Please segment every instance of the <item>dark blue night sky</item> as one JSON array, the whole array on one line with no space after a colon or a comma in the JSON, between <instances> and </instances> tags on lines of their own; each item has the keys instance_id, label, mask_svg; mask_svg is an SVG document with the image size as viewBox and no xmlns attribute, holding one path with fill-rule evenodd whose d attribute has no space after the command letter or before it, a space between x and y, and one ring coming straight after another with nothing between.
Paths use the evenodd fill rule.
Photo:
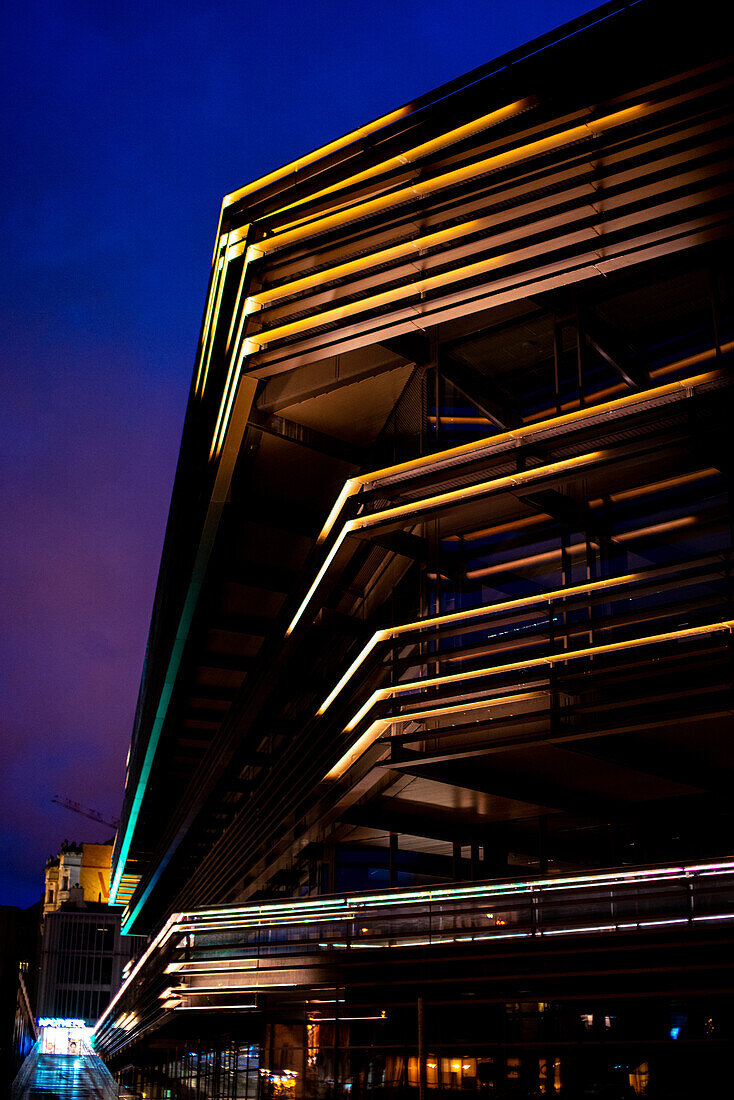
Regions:
<instances>
[{"instance_id":1,"label":"dark blue night sky","mask_svg":"<svg viewBox=\"0 0 734 1100\"><path fill-rule=\"evenodd\" d=\"M169 498L221 198L239 185L594 7L583 0L349 0L117 3L106 0L6 3L1 14L3 189L0 217L3 248L0 342L0 615L0 903L30 905L41 893L43 861L64 837L102 841L110 831L51 803L57 793L113 816L119 814L125 763Z\"/></svg>"}]
</instances>

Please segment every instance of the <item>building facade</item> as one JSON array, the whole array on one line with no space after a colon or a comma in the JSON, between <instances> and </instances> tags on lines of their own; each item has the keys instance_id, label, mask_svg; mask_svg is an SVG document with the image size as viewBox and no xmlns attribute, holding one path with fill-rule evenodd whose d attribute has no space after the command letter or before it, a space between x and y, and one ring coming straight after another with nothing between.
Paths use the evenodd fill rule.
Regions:
<instances>
[{"instance_id":1,"label":"building facade","mask_svg":"<svg viewBox=\"0 0 734 1100\"><path fill-rule=\"evenodd\" d=\"M40 958L38 962L38 991L36 1001L37 1017L80 1021L87 1029L92 1027L122 983L124 967L146 941L136 937L121 936L121 911L108 905L113 844L71 843L65 840L57 857L50 857L46 864L44 877L43 914L40 930ZM57 1029L48 1031L51 1039L58 1039L62 1032Z\"/></svg>"},{"instance_id":2,"label":"building facade","mask_svg":"<svg viewBox=\"0 0 734 1100\"><path fill-rule=\"evenodd\" d=\"M122 971L136 945L135 938L121 937L119 911L98 903L84 903L82 899L73 897L56 911L46 915L43 925L37 1011L38 1016L84 1020L88 1027L95 1023L122 982Z\"/></svg>"},{"instance_id":3,"label":"building facade","mask_svg":"<svg viewBox=\"0 0 734 1100\"><path fill-rule=\"evenodd\" d=\"M734 931L731 786L732 658L731 356L734 340L731 246L731 65L712 5L684 23L663 4L645 1L604 7L226 196L222 208L141 686L113 864L111 901L124 905L123 930L151 941L97 1026L96 1046L130 1089L153 1096L198 1089L213 1097L400 1095L476 1090L516 1096L690 1096L727 1079L733 992L726 958Z\"/></svg>"},{"instance_id":4,"label":"building facade","mask_svg":"<svg viewBox=\"0 0 734 1100\"><path fill-rule=\"evenodd\" d=\"M70 898L70 891L78 887L82 888L85 901L108 904L113 843L103 844L79 843L64 841L58 855L49 857L45 869L43 916L55 911Z\"/></svg>"}]
</instances>

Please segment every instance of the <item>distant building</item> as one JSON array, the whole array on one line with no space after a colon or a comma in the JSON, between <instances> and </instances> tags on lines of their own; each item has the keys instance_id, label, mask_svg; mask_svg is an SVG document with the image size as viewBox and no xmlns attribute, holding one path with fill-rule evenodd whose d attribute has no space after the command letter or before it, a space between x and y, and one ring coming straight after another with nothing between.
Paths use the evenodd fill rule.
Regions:
<instances>
[{"instance_id":1,"label":"distant building","mask_svg":"<svg viewBox=\"0 0 734 1100\"><path fill-rule=\"evenodd\" d=\"M143 941L138 937L120 937L120 911L108 908L112 844L79 843L64 841L58 855L47 860L45 873L37 1016L82 1020L89 1026L96 1021L121 983L123 967Z\"/></svg>"},{"instance_id":2,"label":"distant building","mask_svg":"<svg viewBox=\"0 0 734 1100\"><path fill-rule=\"evenodd\" d=\"M112 993L121 985L123 969L139 939L121 938L119 913L102 903L84 901L80 886L70 890L71 897L44 919L37 1013L38 1017L56 1017L82 1019L88 1024L95 1022L108 1003Z\"/></svg>"},{"instance_id":3,"label":"distant building","mask_svg":"<svg viewBox=\"0 0 734 1100\"><path fill-rule=\"evenodd\" d=\"M107 903L109 898L110 870L113 842L102 844L79 843L64 841L58 855L50 857L46 864L43 915L56 911L70 896L70 890L76 887L82 887L85 902Z\"/></svg>"}]
</instances>

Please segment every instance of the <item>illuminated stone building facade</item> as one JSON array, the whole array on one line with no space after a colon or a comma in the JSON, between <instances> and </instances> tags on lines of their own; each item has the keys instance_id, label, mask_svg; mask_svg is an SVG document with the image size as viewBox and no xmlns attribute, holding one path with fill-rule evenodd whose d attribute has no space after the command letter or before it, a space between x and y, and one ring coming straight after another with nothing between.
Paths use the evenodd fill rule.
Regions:
<instances>
[{"instance_id":1,"label":"illuminated stone building facade","mask_svg":"<svg viewBox=\"0 0 734 1100\"><path fill-rule=\"evenodd\" d=\"M732 1032L730 953L734 924L732 841L732 500L731 63L713 6L701 5L679 24L664 3L605 4L602 8L226 196L222 207L136 717L110 890L127 932L150 935L150 944L98 1025L95 1043L121 1080L150 1096L197 1088L212 1097L425 1095L470 1089L506 1096L693 1096L725 1077Z\"/></svg>"},{"instance_id":2,"label":"illuminated stone building facade","mask_svg":"<svg viewBox=\"0 0 734 1100\"><path fill-rule=\"evenodd\" d=\"M56 911L63 903L69 900L71 890L77 887L83 889L84 901L108 904L113 844L74 843L66 841L57 856L48 858L45 869L43 915Z\"/></svg>"}]
</instances>

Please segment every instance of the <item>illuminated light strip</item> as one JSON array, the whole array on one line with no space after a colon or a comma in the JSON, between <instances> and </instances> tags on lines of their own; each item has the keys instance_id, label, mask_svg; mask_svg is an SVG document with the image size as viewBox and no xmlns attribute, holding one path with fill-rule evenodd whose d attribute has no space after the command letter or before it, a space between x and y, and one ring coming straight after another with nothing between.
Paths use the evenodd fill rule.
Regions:
<instances>
[{"instance_id":1,"label":"illuminated light strip","mask_svg":"<svg viewBox=\"0 0 734 1100\"><path fill-rule=\"evenodd\" d=\"M734 874L734 861L703 863L690 865L680 864L664 867L644 868L626 871L615 870L588 874L547 877L501 883L487 883L464 887L441 887L376 894L348 895L332 899L295 900L286 906L292 910L312 913L322 907L325 911L324 920L333 920L333 907L349 907L356 910L355 919L359 919L360 911L376 905L389 908L422 902L482 899L490 899L496 895L507 896L537 890L563 890L584 889L594 885L624 884L638 881L663 882L693 874L713 873ZM201 915L245 917L257 913L263 921L267 921L271 913L281 914L287 903L246 903L240 906L196 911L178 915L179 920L195 921ZM176 925L177 932L184 925Z\"/></svg>"},{"instance_id":2,"label":"illuminated light strip","mask_svg":"<svg viewBox=\"0 0 734 1100\"><path fill-rule=\"evenodd\" d=\"M519 558L514 558L488 566L466 572L467 579L473 580L500 573L523 566L551 560L560 556L565 552L570 555L585 550L587 543L575 543L565 547ZM698 521L697 516L689 515L665 522L622 532L610 537L610 543L623 543L636 539L696 525ZM435 574L428 573L429 578L434 578Z\"/></svg>"},{"instance_id":3,"label":"illuminated light strip","mask_svg":"<svg viewBox=\"0 0 734 1100\"><path fill-rule=\"evenodd\" d=\"M403 476L419 475L423 470L441 463L487 455L535 435L595 418L603 414L609 414L678 393L685 394L688 390L725 377L724 371L710 371L614 399L608 402L586 407L537 423L524 425L518 428L400 463L346 481L319 535L319 542L323 541L330 532L346 500L363 488L391 479L399 479ZM670 369L677 368L678 364L673 364Z\"/></svg>"},{"instance_id":4,"label":"illuminated light strip","mask_svg":"<svg viewBox=\"0 0 734 1100\"><path fill-rule=\"evenodd\" d=\"M579 398L575 397L562 403L559 410L554 406L549 406L545 408L528 414L523 418L526 426L535 422L543 420L555 413L576 410L582 407ZM628 391L629 387L625 382L621 382L599 389L590 389L584 396L586 402L593 401L599 401L603 398L622 391Z\"/></svg>"},{"instance_id":5,"label":"illuminated light strip","mask_svg":"<svg viewBox=\"0 0 734 1100\"><path fill-rule=\"evenodd\" d=\"M177 928L177 922L185 915L180 913L171 915L158 934L152 941L102 1013L95 1026L95 1033L102 1023L112 1011L115 1005L122 996L152 953L165 944L169 936Z\"/></svg>"},{"instance_id":6,"label":"illuminated light strip","mask_svg":"<svg viewBox=\"0 0 734 1100\"><path fill-rule=\"evenodd\" d=\"M380 1015L350 1016L318 1017L309 1018L311 1022L317 1023L322 1022L342 1022L346 1021L350 1022L363 1021L381 1020L386 1023L388 1022L384 1013Z\"/></svg>"},{"instance_id":7,"label":"illuminated light strip","mask_svg":"<svg viewBox=\"0 0 734 1100\"><path fill-rule=\"evenodd\" d=\"M516 519L471 532L465 535L449 535L444 541L461 541L478 539L510 531L515 531L547 523L549 518L547 514L539 514Z\"/></svg>"},{"instance_id":8,"label":"illuminated light strip","mask_svg":"<svg viewBox=\"0 0 734 1100\"><path fill-rule=\"evenodd\" d=\"M346 726L344 732L351 732L377 703L408 692L416 692L426 688L464 682L531 668L550 667L556 664L609 653L613 653L730 630L734 629L734 620L725 620L717 623L591 647L482 669L469 670L461 673L402 683L375 691ZM382 719L374 723L325 775L323 780L332 780L340 778L356 760L377 740L383 728L402 717L409 719L410 715L399 716L395 719Z\"/></svg>"},{"instance_id":9,"label":"illuminated light strip","mask_svg":"<svg viewBox=\"0 0 734 1100\"><path fill-rule=\"evenodd\" d=\"M230 348L235 325L240 303L242 298L247 270L247 261L243 263L238 287L227 337L226 350L228 352ZM228 249L227 256L231 260L238 256L245 242L237 248L232 248ZM238 339L239 339L246 314L246 310L243 310L238 331ZM249 231L249 226L245 226L244 229Z\"/></svg>"},{"instance_id":10,"label":"illuminated light strip","mask_svg":"<svg viewBox=\"0 0 734 1100\"><path fill-rule=\"evenodd\" d=\"M316 908L327 910L342 907L346 904L343 897L332 899L322 899L306 901L293 901L289 902L260 904L252 903L246 906L227 906L197 910L185 915L187 919L198 920L230 914L240 913L244 915L255 913L282 914L294 909L298 910L304 907L308 910Z\"/></svg>"},{"instance_id":11,"label":"illuminated light strip","mask_svg":"<svg viewBox=\"0 0 734 1100\"><path fill-rule=\"evenodd\" d=\"M219 454L224 441L239 383L243 361L242 355L237 358L237 365L228 396L225 388L220 406L219 415L210 451L210 459ZM230 364L230 370L227 381L228 386L231 375L232 365L235 360L234 354Z\"/></svg>"},{"instance_id":12,"label":"illuminated light strip","mask_svg":"<svg viewBox=\"0 0 734 1100\"><path fill-rule=\"evenodd\" d=\"M222 995L235 992L249 992L253 988L250 986L234 986L228 985L226 986L196 987L190 987L184 986L171 988L171 993L178 995L193 996L213 996Z\"/></svg>"},{"instance_id":13,"label":"illuminated light strip","mask_svg":"<svg viewBox=\"0 0 734 1100\"><path fill-rule=\"evenodd\" d=\"M190 931L198 933L215 931L232 926L232 921L223 922L216 917L212 916L181 925L181 930ZM269 924L275 928L289 925L289 919L287 914L275 914L270 917ZM243 928L257 926L259 922L257 917L248 918L247 914L243 913L241 917L237 919L236 926ZM327 918L335 921L352 920L356 914L335 912ZM304 919L301 923L317 923L323 919L323 915L317 915L312 918Z\"/></svg>"},{"instance_id":14,"label":"illuminated light strip","mask_svg":"<svg viewBox=\"0 0 734 1100\"><path fill-rule=\"evenodd\" d=\"M709 874L721 872L728 873L734 873L734 866L730 861L717 863L706 863L686 866L686 870L693 873Z\"/></svg>"},{"instance_id":15,"label":"illuminated light strip","mask_svg":"<svg viewBox=\"0 0 734 1100\"><path fill-rule=\"evenodd\" d=\"M711 348L699 353L679 359L650 371L650 378L654 380L674 371L701 364L717 357L717 348ZM600 397L628 388L623 382L600 390L592 391L585 395L586 399ZM557 410L552 406L530 414L525 419L526 424L548 416ZM579 405L578 397L562 403L562 409L577 409ZM734 341L719 345L722 356L734 350Z\"/></svg>"},{"instance_id":16,"label":"illuminated light strip","mask_svg":"<svg viewBox=\"0 0 734 1100\"><path fill-rule=\"evenodd\" d=\"M217 253L222 251L222 245L218 237L215 246L215 256L213 261L214 271L214 276L209 292L202 335L202 341L195 384L195 394L198 394L202 373L202 366L209 337L211 316L221 273L224 263L224 259L222 255L217 262L216 257Z\"/></svg>"},{"instance_id":17,"label":"illuminated light strip","mask_svg":"<svg viewBox=\"0 0 734 1100\"><path fill-rule=\"evenodd\" d=\"M246 301L241 314L236 336L231 351L227 375L223 389L210 451L210 459L219 455L228 426L239 382L243 359L239 352L247 313ZM227 351L229 352L232 333L248 270L248 262L246 257L243 266L227 342Z\"/></svg>"},{"instance_id":18,"label":"illuminated light strip","mask_svg":"<svg viewBox=\"0 0 734 1100\"><path fill-rule=\"evenodd\" d=\"M243 1010L252 1010L258 1007L256 1003L248 1004L230 1004L213 1006L197 1005L189 1005L179 1004L172 1010L177 1011L200 1011Z\"/></svg>"},{"instance_id":19,"label":"illuminated light strip","mask_svg":"<svg viewBox=\"0 0 734 1100\"><path fill-rule=\"evenodd\" d=\"M412 300L442 288L454 288L457 284L528 259L537 259L538 245L525 243L527 235L514 230L501 233L485 241L482 249L471 249L472 254L491 248L495 249L493 255L437 273L425 274L421 270L418 278L375 292L371 287L378 281L376 277L368 281L370 293L347 302L263 329L247 338L247 354L254 354L286 338L311 333L317 328L343 321L361 314L371 315L386 305L402 303L403 317L406 311L423 312ZM578 217L567 214L536 223L534 228L538 231L550 223L560 229L569 222L569 232L557 234L545 250L554 253L571 246L598 240L598 230L594 225L578 227ZM610 233L638 225L671 212L679 212L679 200L671 200L647 209L605 220L605 230ZM425 266L430 270L449 262L456 263L465 258L468 250L465 246L441 255L435 262L428 260ZM706 190L699 197L700 202L729 195L728 186ZM409 273L413 277L415 264L411 263L407 269L392 272L393 279ZM502 244L506 251L495 251ZM629 249L620 245L618 251ZM716 217L711 214L704 222Z\"/></svg>"},{"instance_id":20,"label":"illuminated light strip","mask_svg":"<svg viewBox=\"0 0 734 1100\"><path fill-rule=\"evenodd\" d=\"M109 903L113 905L121 905L127 903L141 880L141 876L130 874L121 874L120 881L114 894L111 891L109 897Z\"/></svg>"},{"instance_id":21,"label":"illuminated light strip","mask_svg":"<svg viewBox=\"0 0 734 1100\"><path fill-rule=\"evenodd\" d=\"M403 715L379 720L371 724L368 729L328 773L324 778L328 780L339 779L363 753L372 744L378 739L387 728L394 724L451 714L477 710L486 710L503 706L522 700L530 701L545 696L546 692L523 692L504 696L485 698L443 707L436 707L420 711L412 711Z\"/></svg>"},{"instance_id":22,"label":"illuminated light strip","mask_svg":"<svg viewBox=\"0 0 734 1100\"><path fill-rule=\"evenodd\" d=\"M425 688L442 686L458 682L463 682L520 670L552 666L556 664L602 654L620 652L628 649L644 647L664 642L680 640L720 632L731 631L734 627L734 620L722 620L713 623L631 639L529 659L481 669L468 670L448 675L403 682L376 691L345 727L345 732L351 732L375 703L401 695L420 691Z\"/></svg>"},{"instance_id":23,"label":"illuminated light strip","mask_svg":"<svg viewBox=\"0 0 734 1100\"><path fill-rule=\"evenodd\" d=\"M581 124L440 175L426 181L417 181L412 185L394 190L385 195L355 204L344 211L316 218L302 226L285 231L259 241L253 247L260 256L318 233L323 233L359 218L363 218L393 207L401 202L429 196L433 193L489 173L495 170L530 158L626 123L665 108L667 100L657 104L643 103Z\"/></svg>"},{"instance_id":24,"label":"illuminated light strip","mask_svg":"<svg viewBox=\"0 0 734 1100\"><path fill-rule=\"evenodd\" d=\"M588 503L589 508L597 508L603 506L606 500L616 503L632 499L636 499L654 492L663 491L669 488L673 488L718 475L720 471L712 467L697 470L687 474L665 479L629 489L609 494L606 498L596 498Z\"/></svg>"},{"instance_id":25,"label":"illuminated light strip","mask_svg":"<svg viewBox=\"0 0 734 1100\"><path fill-rule=\"evenodd\" d=\"M691 92L652 102L641 103L600 118L591 120L503 152L450 171L426 181L420 180L377 198L365 200L348 206L343 202L330 214L318 216L307 222L302 221L294 228L286 227L259 242L252 248L259 256L316 232L324 232L358 218L363 218L390 208L403 201L427 196L440 189L458 184L504 167L577 141L590 135L596 136L608 129L653 113L657 113L692 98ZM722 81L714 87L727 87L729 82ZM701 93L692 93L694 98Z\"/></svg>"},{"instance_id":26,"label":"illuminated light strip","mask_svg":"<svg viewBox=\"0 0 734 1100\"><path fill-rule=\"evenodd\" d=\"M667 373L703 362L706 362L717 357L717 348L713 347L703 351L654 369L650 371L650 377L655 378L659 377ZM734 340L720 345L719 349L722 354L727 354L734 350Z\"/></svg>"},{"instance_id":27,"label":"illuminated light strip","mask_svg":"<svg viewBox=\"0 0 734 1100\"><path fill-rule=\"evenodd\" d=\"M527 245L528 228L508 228L508 223L498 223L495 215L457 225L426 236L417 236L385 249L358 257L331 268L327 267L302 278L256 294L248 300L248 312L274 301L276 308L266 317L267 329L252 337L253 346L269 346L273 342L355 314L370 308L409 297L418 289L425 291L477 275L494 268L537 255L537 247ZM553 231L553 251L578 241L592 239L597 230L592 228L579 236L579 209L559 211L560 201L550 208L537 198L517 205L512 210L513 219L533 213L542 215L531 223L533 235ZM327 307L338 294L334 291L323 291L323 284L402 259L402 265L394 266L388 274L391 282L415 275L416 263L412 257L417 251L422 255L440 243L459 242L468 235L487 229L491 232L476 244L458 243L421 264L423 278L389 290L375 291L385 280L385 275L371 274L342 288L341 296L363 294L359 300L346 305ZM608 202L606 228L611 232L678 209L678 201L669 201L648 208L645 216L618 213L616 219L609 219L613 210L625 204L619 197ZM577 199L593 213L594 191L589 183L565 192L564 203ZM486 253L491 248L495 253L494 260L477 261L462 268L469 254ZM671 189L671 181L642 189L650 200L660 191ZM698 202L728 193L724 188L699 192ZM429 273L438 266L444 267L453 264L451 278ZM308 315L297 320L281 321L282 315L292 314L295 309ZM300 299L288 305L277 306L278 301L299 294ZM689 181L692 173L675 178L681 183ZM321 288L316 294L307 294L308 286Z\"/></svg>"},{"instance_id":28,"label":"illuminated light strip","mask_svg":"<svg viewBox=\"0 0 734 1100\"><path fill-rule=\"evenodd\" d=\"M213 964L208 964L192 961L185 961L173 964L175 971L170 967L166 967L166 972L175 972L183 971L187 974L196 974L235 973L240 970L249 971L258 968L258 960L248 961L244 959L232 959L231 963Z\"/></svg>"},{"instance_id":29,"label":"illuminated light strip","mask_svg":"<svg viewBox=\"0 0 734 1100\"><path fill-rule=\"evenodd\" d=\"M217 264L217 278L213 289L216 290L214 311L205 328L205 341L202 345L202 350L196 386L196 393L199 389L199 378L201 378L201 397L205 390L213 347L216 336L216 330L224 287L226 282L228 263L227 250L229 235L225 233L221 239L222 256ZM206 354L205 364L202 371L205 350Z\"/></svg>"},{"instance_id":30,"label":"illuminated light strip","mask_svg":"<svg viewBox=\"0 0 734 1100\"><path fill-rule=\"evenodd\" d=\"M652 883L670 881L690 875L710 872L734 874L734 860L726 862L692 864L678 864L665 867L645 868L626 871L617 870L587 874L548 877L501 883L488 883L464 887L436 887L421 890L395 891L380 894L346 895L329 902L330 906L349 906L356 910L367 909L373 906L392 908L414 903L425 903L456 900L490 899L496 896L509 897L515 894L535 891L586 889L594 885L622 885L643 881ZM221 914L245 914L256 909L265 920L268 916L269 905L246 904L241 906L221 909ZM291 908L312 911L314 906L325 904L315 900L291 902ZM273 908L280 910L284 905L275 902ZM183 916L196 916L197 912ZM331 919L330 913L325 919Z\"/></svg>"},{"instance_id":31,"label":"illuminated light strip","mask_svg":"<svg viewBox=\"0 0 734 1100\"><path fill-rule=\"evenodd\" d=\"M258 292L246 300L253 310L259 309L270 302L286 297L294 296L311 287L336 280L350 274L369 269L387 262L427 249L472 233L495 223L496 219L486 218L471 221L406 241L298 279L269 290Z\"/></svg>"},{"instance_id":32,"label":"illuminated light strip","mask_svg":"<svg viewBox=\"0 0 734 1100\"><path fill-rule=\"evenodd\" d=\"M256 379L246 378L237 397L237 415L238 437L228 432L228 442L218 466L184 603L178 623L165 676L128 817L110 892L116 891L123 873L160 738L196 607L221 517L228 495L235 463L257 387ZM121 927L123 934L127 933L172 853L170 847L156 866L153 876L133 911L125 910Z\"/></svg>"},{"instance_id":33,"label":"illuminated light strip","mask_svg":"<svg viewBox=\"0 0 734 1100\"><path fill-rule=\"evenodd\" d=\"M286 631L286 636L290 635L300 619L343 542L350 533L374 526L423 511L432 506L437 509L455 502L530 483L540 479L584 467L604 460L611 453L607 451L596 451L539 467L438 494L410 503L386 509L347 521L318 572L295 615Z\"/></svg>"},{"instance_id":34,"label":"illuminated light strip","mask_svg":"<svg viewBox=\"0 0 734 1100\"><path fill-rule=\"evenodd\" d=\"M224 197L223 206L229 206L247 196L285 178L289 175L297 172L321 159L341 150L360 139L364 138L412 113L411 106L404 106L354 130L339 138L261 177Z\"/></svg>"},{"instance_id":35,"label":"illuminated light strip","mask_svg":"<svg viewBox=\"0 0 734 1100\"><path fill-rule=\"evenodd\" d=\"M303 614L315 591L347 536L353 528L354 521L347 521L326 557L324 562L317 573L300 606L286 631L286 636L290 635Z\"/></svg>"},{"instance_id":36,"label":"illuminated light strip","mask_svg":"<svg viewBox=\"0 0 734 1100\"><path fill-rule=\"evenodd\" d=\"M593 886L633 884L637 882L673 881L694 874L734 873L734 862L686 865L650 870L599 873L588 875L500 884L464 888L417 891L339 899L335 899L329 905L349 904L368 908L372 906L388 907L403 906L412 902L427 902L445 900L475 900L537 891L583 889ZM174 914L138 962L135 968L103 1013L96 1027L97 1031L152 952L162 946L181 918L186 918L187 914ZM734 919L734 913L693 916L693 921L723 920ZM480 937L484 939L498 939L531 934L505 932ZM636 927L646 922L619 923L618 928ZM124 1013L113 1026L118 1027L133 1013ZM248 906L222 911L244 913ZM684 919L670 919L668 923L688 922ZM293 906L309 906L314 903L302 902ZM655 921L647 924L666 923ZM298 983L283 983L291 986Z\"/></svg>"},{"instance_id":37,"label":"illuminated light strip","mask_svg":"<svg viewBox=\"0 0 734 1100\"><path fill-rule=\"evenodd\" d=\"M616 925L612 924L611 925L591 926L572 928L545 930L539 930L540 934L544 936L549 935L557 935L578 933L591 932L595 932L616 931Z\"/></svg>"},{"instance_id":38,"label":"illuminated light strip","mask_svg":"<svg viewBox=\"0 0 734 1100\"><path fill-rule=\"evenodd\" d=\"M487 227L498 228L496 215L472 220L431 233L359 256L319 270L256 293L248 300L252 309L300 294L313 287L387 263L418 250L425 250L445 242L456 240ZM512 192L521 203L513 208L513 217L527 211L542 210L546 219L535 224L538 229L550 221L554 226L558 224L559 215L549 218L550 207L537 197L537 187L526 184ZM561 180L567 184L562 201L559 195L556 206L572 200L588 198L593 194L593 187L583 175L564 171L550 176L551 183ZM669 187L671 183L642 186L645 182L638 179L639 173L633 175L635 191L643 189L646 197ZM669 167L676 171L682 160L680 156L655 161L659 170ZM628 172L614 172L610 179L628 181ZM727 148L727 143L722 141L704 147L704 151L719 148ZM614 387L607 387L608 391L625 389L624 382ZM691 172L674 178L683 180L691 179ZM504 232L499 234L499 239L516 236ZM572 401L564 404L564 408L574 407L576 403ZM649 166L641 175L646 178L650 172ZM427 226L431 224L435 217L427 219ZM501 199L504 195L494 195L493 199ZM534 413L534 418L544 413ZM611 157L612 162L620 158Z\"/></svg>"},{"instance_id":39,"label":"illuminated light strip","mask_svg":"<svg viewBox=\"0 0 734 1100\"><path fill-rule=\"evenodd\" d=\"M535 105L535 98L525 98L497 109L488 114L438 136L348 177L274 211L273 216L281 214L318 199L324 196L371 179L394 169L399 169L415 161L466 139L507 119L512 118Z\"/></svg>"},{"instance_id":40,"label":"illuminated light strip","mask_svg":"<svg viewBox=\"0 0 734 1100\"><path fill-rule=\"evenodd\" d=\"M201 394L203 395L206 385L213 347L216 337L217 325L223 292L226 281L228 262L225 260L221 261L222 265L218 291L215 308L211 322L209 333L207 354L201 382Z\"/></svg>"}]
</instances>

